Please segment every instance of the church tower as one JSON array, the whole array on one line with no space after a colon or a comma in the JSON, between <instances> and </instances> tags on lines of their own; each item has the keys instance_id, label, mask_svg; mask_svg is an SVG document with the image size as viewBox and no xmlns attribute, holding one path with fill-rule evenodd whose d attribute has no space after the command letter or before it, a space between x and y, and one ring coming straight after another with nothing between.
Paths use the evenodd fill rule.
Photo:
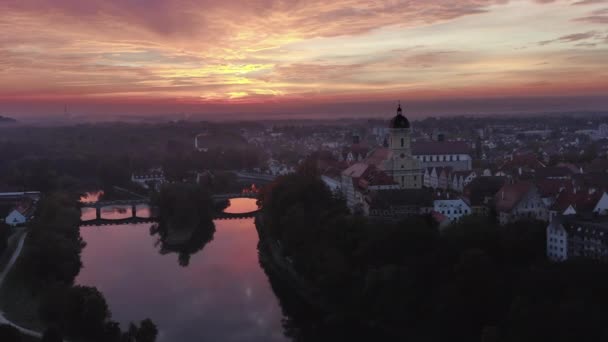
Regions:
<instances>
[{"instance_id":1,"label":"church tower","mask_svg":"<svg viewBox=\"0 0 608 342\"><path fill-rule=\"evenodd\" d=\"M408 119L403 114L402 108L399 103L396 116L391 119L389 126L389 134L390 132L389 143L390 156L385 168L392 176L395 182L399 184L401 188L408 189L422 188L423 178L420 162L412 157L411 144L411 127Z\"/></svg>"}]
</instances>

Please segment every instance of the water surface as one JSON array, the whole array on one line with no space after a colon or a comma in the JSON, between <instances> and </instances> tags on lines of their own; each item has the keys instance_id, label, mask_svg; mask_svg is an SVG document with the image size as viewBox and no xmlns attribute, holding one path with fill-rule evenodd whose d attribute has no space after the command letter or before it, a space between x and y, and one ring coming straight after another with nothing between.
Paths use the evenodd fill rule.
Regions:
<instances>
[{"instance_id":1,"label":"water surface","mask_svg":"<svg viewBox=\"0 0 608 342\"><path fill-rule=\"evenodd\" d=\"M268 278L259 265L257 248L258 236L252 219L215 220L216 231L213 240L200 251L192 256L187 267L179 266L177 253L161 255L155 244L157 237L149 235L150 224L95 227L83 227L80 232L87 244L82 256L83 266L76 283L98 287L103 292L115 319L124 325L131 321L150 318L158 325L160 333L157 342L187 341L286 341L281 323L283 317L278 301L269 285ZM255 200L248 199L233 200L228 210L240 212L255 210Z\"/></svg>"}]
</instances>

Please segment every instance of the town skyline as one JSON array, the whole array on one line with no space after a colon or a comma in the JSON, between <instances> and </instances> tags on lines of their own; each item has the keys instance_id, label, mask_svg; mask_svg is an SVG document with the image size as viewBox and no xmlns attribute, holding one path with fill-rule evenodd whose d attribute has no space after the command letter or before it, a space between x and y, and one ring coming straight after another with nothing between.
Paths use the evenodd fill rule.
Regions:
<instances>
[{"instance_id":1,"label":"town skyline","mask_svg":"<svg viewBox=\"0 0 608 342\"><path fill-rule=\"evenodd\" d=\"M600 0L564 1L529 0L515 1L400 1L371 3L356 0L291 2L269 0L245 3L234 1L100 1L85 4L69 0L56 1L8 1L1 5L0 26L5 34L0 40L0 114L20 116L60 116L66 103L81 116L93 116L114 113L133 115L157 115L183 112L239 119L307 117L316 118L332 113L341 116L385 116L399 99L419 115L516 112L608 109L608 28L608 2Z\"/></svg>"}]
</instances>

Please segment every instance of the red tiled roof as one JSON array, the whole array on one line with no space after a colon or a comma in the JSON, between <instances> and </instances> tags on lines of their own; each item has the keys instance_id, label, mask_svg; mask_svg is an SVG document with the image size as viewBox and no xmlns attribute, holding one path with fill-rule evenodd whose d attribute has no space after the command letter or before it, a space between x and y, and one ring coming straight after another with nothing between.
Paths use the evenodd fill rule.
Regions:
<instances>
[{"instance_id":1,"label":"red tiled roof","mask_svg":"<svg viewBox=\"0 0 608 342\"><path fill-rule=\"evenodd\" d=\"M572 181L563 179L541 179L536 184L542 197L548 197L557 196L560 192L565 191L572 191Z\"/></svg>"},{"instance_id":2,"label":"red tiled roof","mask_svg":"<svg viewBox=\"0 0 608 342\"><path fill-rule=\"evenodd\" d=\"M391 154L391 153L390 149L386 148L377 148L371 152L365 160L366 163L374 165L379 168L383 170L383 163L390 158Z\"/></svg>"},{"instance_id":3,"label":"red tiled roof","mask_svg":"<svg viewBox=\"0 0 608 342\"><path fill-rule=\"evenodd\" d=\"M520 182L512 184L506 184L496 193L495 197L496 209L500 212L510 212L522 199L526 194L534 188L534 184L527 182Z\"/></svg>"},{"instance_id":4,"label":"red tiled roof","mask_svg":"<svg viewBox=\"0 0 608 342\"><path fill-rule=\"evenodd\" d=\"M563 192L557 197L555 202L552 207L552 210L555 210L561 213L565 210L571 205L577 212L591 212L595 207L597 203L603 195L603 192L596 192L592 194L585 192L580 191L575 193L570 191L566 192Z\"/></svg>"},{"instance_id":5,"label":"red tiled roof","mask_svg":"<svg viewBox=\"0 0 608 342\"><path fill-rule=\"evenodd\" d=\"M358 178L362 176L369 166L368 164L364 163L355 163L345 170L342 173L353 178Z\"/></svg>"}]
</instances>

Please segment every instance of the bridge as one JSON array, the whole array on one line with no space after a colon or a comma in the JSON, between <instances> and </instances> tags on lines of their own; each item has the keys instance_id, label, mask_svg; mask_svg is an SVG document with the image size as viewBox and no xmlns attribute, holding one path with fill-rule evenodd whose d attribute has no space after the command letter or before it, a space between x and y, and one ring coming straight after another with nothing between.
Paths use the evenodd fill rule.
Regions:
<instances>
[{"instance_id":1,"label":"bridge","mask_svg":"<svg viewBox=\"0 0 608 342\"><path fill-rule=\"evenodd\" d=\"M265 181L270 182L274 180L278 176L267 174L250 172L240 171L232 171L239 179Z\"/></svg>"},{"instance_id":2,"label":"bridge","mask_svg":"<svg viewBox=\"0 0 608 342\"><path fill-rule=\"evenodd\" d=\"M152 217L149 218L131 217L130 218L120 219L103 219L99 218L91 220L83 221L79 222L81 227L86 226L109 226L118 225L137 224L152 223L157 222L157 219Z\"/></svg>"},{"instance_id":3,"label":"bridge","mask_svg":"<svg viewBox=\"0 0 608 342\"><path fill-rule=\"evenodd\" d=\"M107 201L103 201L83 203L81 207L84 208L95 208L96 212L96 220L103 220L101 217L101 210L103 207L114 206L130 206L131 210L132 218L137 218L136 214L138 205L150 205L150 200L146 198L140 199L121 200ZM116 221L115 219L111 221ZM87 222L86 220L82 222Z\"/></svg>"},{"instance_id":4,"label":"bridge","mask_svg":"<svg viewBox=\"0 0 608 342\"><path fill-rule=\"evenodd\" d=\"M252 192L245 192L241 193L237 193L219 194L213 195L211 196L213 200L217 202L217 201L228 200L234 198L256 198L258 197L258 193Z\"/></svg>"},{"instance_id":5,"label":"bridge","mask_svg":"<svg viewBox=\"0 0 608 342\"><path fill-rule=\"evenodd\" d=\"M145 223L156 222L156 217L145 218L137 217L137 205L151 205L150 199L146 198L140 199L134 199L92 202L82 203L81 208L94 208L96 211L96 218L91 220L81 221L81 226L101 226ZM131 206L131 217L120 219L102 219L101 214L102 208L113 206ZM235 193L217 194L211 196L212 200L216 202L228 200L234 198L257 198L258 194L254 192L244 192L242 193ZM260 209L247 213L231 213L219 212L214 215L214 219L222 220L229 219L252 218Z\"/></svg>"}]
</instances>

